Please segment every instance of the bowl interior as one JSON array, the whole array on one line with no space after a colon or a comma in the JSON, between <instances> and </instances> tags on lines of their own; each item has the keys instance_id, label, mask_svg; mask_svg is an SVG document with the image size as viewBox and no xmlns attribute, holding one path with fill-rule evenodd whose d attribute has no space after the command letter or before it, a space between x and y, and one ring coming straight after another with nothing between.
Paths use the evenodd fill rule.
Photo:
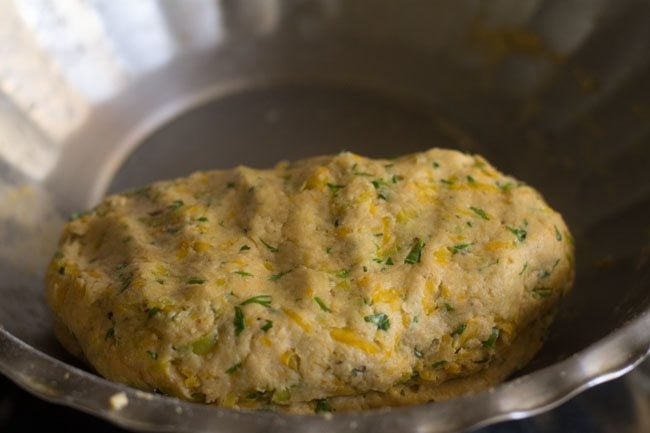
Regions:
<instances>
[{"instance_id":1,"label":"bowl interior","mask_svg":"<svg viewBox=\"0 0 650 433\"><path fill-rule=\"evenodd\" d=\"M373 2L374 14L370 20L365 1L247 2L250 6L198 1L181 14L170 2L155 3L166 24L157 30L173 43L164 57L134 70L103 93L88 84L88 73L106 77L106 65L92 58L84 75L68 75L63 87L77 89L74 98L53 85L53 103L61 101L61 107L25 110L20 87L0 86L0 125L10 144L0 138L0 294L0 324L12 334L43 352L72 363L53 338L43 295L43 274L66 216L96 203L104 194L200 170L231 167L240 164L265 167L280 161L347 150L370 156L394 156L438 146L482 154L502 170L541 190L547 201L565 217L576 238L577 285L563 305L545 347L525 372L530 372L565 359L621 327L650 307L650 104L650 5L642 1L596 2L578 13L565 2L497 2L489 9L467 0L443 7L441 2L419 2L412 8L399 8L389 1ZM126 14L101 2L95 13L109 28L105 36L125 64L138 65L153 49L137 38L127 42L130 22L121 28L115 23ZM23 7L14 6L0 23L23 27L38 36L55 36L64 31L93 48L82 34L53 26L46 33ZM45 44L49 65L70 66L71 60ZM209 10L219 18L217 24L192 25ZM7 61L16 75L24 61L17 55ZM70 103L70 115L58 111ZM152 47L164 52L164 43ZM565 23L563 16L577 17Z\"/></svg>"}]
</instances>

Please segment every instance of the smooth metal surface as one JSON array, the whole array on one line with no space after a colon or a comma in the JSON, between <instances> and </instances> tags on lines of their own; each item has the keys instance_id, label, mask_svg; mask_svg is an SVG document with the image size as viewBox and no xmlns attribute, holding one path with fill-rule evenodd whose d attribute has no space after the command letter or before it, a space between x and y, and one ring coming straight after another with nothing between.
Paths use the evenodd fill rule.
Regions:
<instances>
[{"instance_id":1,"label":"smooth metal surface","mask_svg":"<svg viewBox=\"0 0 650 433\"><path fill-rule=\"evenodd\" d=\"M209 1L50 1L20 0L0 2L0 197L0 371L31 392L137 430L215 432L298 431L449 432L542 412L584 389L630 371L650 350L650 44L650 2L645 0L549 0L437 1L285 0ZM538 187L567 220L576 237L578 278L541 353L525 371L496 389L442 403L355 414L335 414L332 419L231 411L142 393L107 381L82 369L55 343L43 297L43 273L66 215L94 204L106 193L197 170L238 165L268 166L279 160L347 150L374 156L392 156L434 146L450 147L483 154L498 167ZM130 404L121 411L110 410L107 398L119 391L127 392Z\"/></svg>"}]
</instances>

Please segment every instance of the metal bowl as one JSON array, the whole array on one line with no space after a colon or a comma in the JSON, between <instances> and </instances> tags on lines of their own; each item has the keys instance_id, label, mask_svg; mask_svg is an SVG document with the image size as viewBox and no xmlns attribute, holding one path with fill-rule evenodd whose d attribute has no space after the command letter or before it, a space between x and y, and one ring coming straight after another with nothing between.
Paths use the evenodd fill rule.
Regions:
<instances>
[{"instance_id":1,"label":"metal bowl","mask_svg":"<svg viewBox=\"0 0 650 433\"><path fill-rule=\"evenodd\" d=\"M427 1L357 0L137 1L120 0L61 2L19 0L0 3L0 371L26 389L48 400L69 405L135 430L181 432L370 431L449 432L543 412L591 386L624 374L642 360L650 348L650 46L650 2L642 0L557 0ZM392 156L436 146L481 153L503 170L537 187L566 218L577 239L577 283L560 312L545 347L527 369L495 389L441 403L321 417L233 411L145 393L107 381L78 365L54 340L43 295L43 273L66 215L94 204L108 192L206 169L246 164L266 167L279 160L347 150L373 156ZM119 410L109 404L110 396L123 391L130 403Z\"/></svg>"}]
</instances>

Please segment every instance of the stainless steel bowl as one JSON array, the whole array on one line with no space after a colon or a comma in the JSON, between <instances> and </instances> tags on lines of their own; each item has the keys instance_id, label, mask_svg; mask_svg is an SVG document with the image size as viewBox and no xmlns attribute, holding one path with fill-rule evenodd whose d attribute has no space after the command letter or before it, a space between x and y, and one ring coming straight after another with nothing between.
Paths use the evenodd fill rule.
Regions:
<instances>
[{"instance_id":1,"label":"stainless steel bowl","mask_svg":"<svg viewBox=\"0 0 650 433\"><path fill-rule=\"evenodd\" d=\"M0 371L28 390L44 398L89 412L131 429L174 432L283 431L450 432L541 412L596 384L624 374L642 360L650 348L650 1L640 0L490 0L425 1L359 0L132 1L126 0L86 1L8 0L0 4ZM442 403L322 417L242 412L200 405L140 392L105 380L80 367L55 342L43 298L43 271L66 215L94 204L106 193L195 170L246 164L255 166L346 149L373 156L397 155L434 146L450 147L483 154L498 166L537 187L565 215L577 238L578 278L541 353L523 373L494 389ZM110 396L123 391L130 403L119 411L109 405Z\"/></svg>"}]
</instances>

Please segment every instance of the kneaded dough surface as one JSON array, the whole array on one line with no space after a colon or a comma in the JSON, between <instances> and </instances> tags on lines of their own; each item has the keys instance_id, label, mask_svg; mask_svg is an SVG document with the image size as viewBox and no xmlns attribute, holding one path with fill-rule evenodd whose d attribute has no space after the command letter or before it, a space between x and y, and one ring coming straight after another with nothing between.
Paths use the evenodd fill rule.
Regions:
<instances>
[{"instance_id":1,"label":"kneaded dough surface","mask_svg":"<svg viewBox=\"0 0 650 433\"><path fill-rule=\"evenodd\" d=\"M549 207L536 190L500 173L481 157L449 150L435 149L390 160L369 159L350 153L278 164L273 170L238 167L233 170L201 172L109 197L92 210L69 221L47 273L47 297L55 318L57 334L67 349L87 360L102 376L140 388L230 407L259 408L297 412L362 409L445 399L491 386L528 362L539 348L557 304L570 288L574 277L572 238L560 215Z\"/></svg>"}]
</instances>

